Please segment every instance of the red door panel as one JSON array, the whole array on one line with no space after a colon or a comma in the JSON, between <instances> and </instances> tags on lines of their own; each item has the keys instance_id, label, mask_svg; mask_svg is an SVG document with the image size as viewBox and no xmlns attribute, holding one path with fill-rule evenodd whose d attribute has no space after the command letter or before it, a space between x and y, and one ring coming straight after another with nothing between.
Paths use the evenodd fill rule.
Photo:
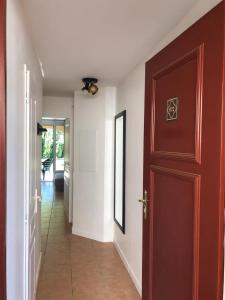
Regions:
<instances>
[{"instance_id":1,"label":"red door panel","mask_svg":"<svg viewBox=\"0 0 225 300\"><path fill-rule=\"evenodd\" d=\"M152 154L164 157L173 157L183 159L200 161L201 115L202 93L202 84L203 78L202 74L203 66L204 44L186 54L174 62L170 64L153 76L152 82L153 88L152 92L153 94L152 105L154 105L152 124ZM178 117L176 122L171 121L167 121L166 114L167 100L176 98L178 98Z\"/></svg>"},{"instance_id":2,"label":"red door panel","mask_svg":"<svg viewBox=\"0 0 225 300\"><path fill-rule=\"evenodd\" d=\"M199 220L199 200L200 176L171 169L164 168L156 166L151 166L150 183L151 187L154 187L151 192L151 199L157 199L151 207L152 216L157 220L152 227L151 244L153 245L152 254L154 258L151 271L153 280L151 289L152 289L152 299L178 299L187 300L194 299L197 292L198 269L197 267L199 259L198 244ZM163 283L163 289L160 287Z\"/></svg>"},{"instance_id":3,"label":"red door panel","mask_svg":"<svg viewBox=\"0 0 225 300\"><path fill-rule=\"evenodd\" d=\"M146 68L145 132L144 165L144 188L148 193L148 217L143 224L143 300L220 300L222 281L223 223L224 171L223 110L223 72L224 50L224 1L186 31L147 63Z\"/></svg>"}]
</instances>

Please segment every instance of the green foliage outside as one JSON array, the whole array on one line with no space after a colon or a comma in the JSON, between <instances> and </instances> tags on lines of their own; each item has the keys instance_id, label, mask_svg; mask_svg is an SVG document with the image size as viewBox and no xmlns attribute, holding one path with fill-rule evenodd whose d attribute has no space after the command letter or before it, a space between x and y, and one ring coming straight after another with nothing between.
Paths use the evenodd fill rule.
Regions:
<instances>
[{"instance_id":1,"label":"green foliage outside","mask_svg":"<svg viewBox=\"0 0 225 300\"><path fill-rule=\"evenodd\" d=\"M60 159L60 158L64 158L64 131L58 130L56 126L56 157Z\"/></svg>"},{"instance_id":2,"label":"green foliage outside","mask_svg":"<svg viewBox=\"0 0 225 300\"><path fill-rule=\"evenodd\" d=\"M47 132L42 133L42 159L53 159L54 157L53 135L53 131L52 130L48 130ZM64 144L63 135L61 131L56 131L56 157L59 158L63 158L64 156Z\"/></svg>"},{"instance_id":3,"label":"green foliage outside","mask_svg":"<svg viewBox=\"0 0 225 300\"><path fill-rule=\"evenodd\" d=\"M56 154L57 158L64 158L64 144L57 144L56 147Z\"/></svg>"},{"instance_id":4,"label":"green foliage outside","mask_svg":"<svg viewBox=\"0 0 225 300\"><path fill-rule=\"evenodd\" d=\"M42 159L53 159L54 155L53 143L52 136L52 132L48 131L43 133L42 134Z\"/></svg>"}]
</instances>

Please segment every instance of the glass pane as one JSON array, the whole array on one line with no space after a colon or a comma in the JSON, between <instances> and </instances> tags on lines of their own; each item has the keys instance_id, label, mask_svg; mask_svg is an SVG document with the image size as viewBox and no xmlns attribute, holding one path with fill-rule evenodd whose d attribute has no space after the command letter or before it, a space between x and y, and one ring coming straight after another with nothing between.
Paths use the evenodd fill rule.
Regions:
<instances>
[{"instance_id":1,"label":"glass pane","mask_svg":"<svg viewBox=\"0 0 225 300\"><path fill-rule=\"evenodd\" d=\"M56 171L64 171L64 125L57 125L56 128Z\"/></svg>"},{"instance_id":2,"label":"glass pane","mask_svg":"<svg viewBox=\"0 0 225 300\"><path fill-rule=\"evenodd\" d=\"M54 175L53 177L54 172L53 167L54 149L54 145L53 141L54 137L54 129L52 125L44 125L43 127L47 129L47 132L43 132L42 135L42 153L41 178L44 181L53 181Z\"/></svg>"}]
</instances>

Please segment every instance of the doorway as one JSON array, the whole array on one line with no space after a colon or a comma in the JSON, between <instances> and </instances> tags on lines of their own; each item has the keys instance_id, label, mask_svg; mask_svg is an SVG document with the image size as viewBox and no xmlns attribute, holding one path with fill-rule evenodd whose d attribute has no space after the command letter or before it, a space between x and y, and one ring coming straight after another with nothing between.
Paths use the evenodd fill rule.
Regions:
<instances>
[{"instance_id":1,"label":"doorway","mask_svg":"<svg viewBox=\"0 0 225 300\"><path fill-rule=\"evenodd\" d=\"M41 181L46 182L44 181L50 182L57 181L57 178L63 178L64 174L64 160L65 138L65 119L43 119L43 127L46 131L42 132L42 146L41 169Z\"/></svg>"},{"instance_id":2,"label":"doorway","mask_svg":"<svg viewBox=\"0 0 225 300\"><path fill-rule=\"evenodd\" d=\"M42 254L45 255L48 242L49 234L53 226L53 231L58 224L64 223L63 229L67 230L69 232L70 229L67 218L65 218L64 209L64 171L65 137L65 119L42 118L42 124L43 130L41 138L41 187L42 200L41 207L41 244Z\"/></svg>"}]
</instances>

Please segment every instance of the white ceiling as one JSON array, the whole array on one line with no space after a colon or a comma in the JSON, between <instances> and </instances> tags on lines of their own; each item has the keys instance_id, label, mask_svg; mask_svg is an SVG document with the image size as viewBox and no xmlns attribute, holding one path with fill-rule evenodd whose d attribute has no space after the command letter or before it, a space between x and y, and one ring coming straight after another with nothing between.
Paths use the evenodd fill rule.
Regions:
<instances>
[{"instance_id":1,"label":"white ceiling","mask_svg":"<svg viewBox=\"0 0 225 300\"><path fill-rule=\"evenodd\" d=\"M85 76L95 76L100 79L100 85L116 85L140 62L144 59L154 45L175 26L198 0L85 0L23 0L35 48L40 60L42 61L45 74L44 85L44 94L51 95L73 94L74 89L82 88L81 78Z\"/></svg>"}]
</instances>

